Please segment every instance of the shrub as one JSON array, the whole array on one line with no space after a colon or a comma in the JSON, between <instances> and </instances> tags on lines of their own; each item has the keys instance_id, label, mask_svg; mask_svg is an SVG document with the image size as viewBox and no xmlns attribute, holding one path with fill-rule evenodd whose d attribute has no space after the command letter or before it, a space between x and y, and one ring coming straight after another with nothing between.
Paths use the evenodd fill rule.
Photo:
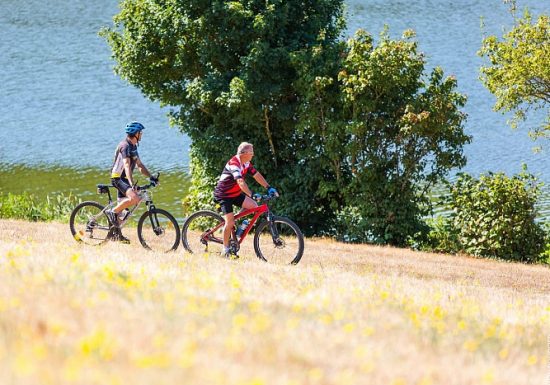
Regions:
<instances>
[{"instance_id":1,"label":"shrub","mask_svg":"<svg viewBox=\"0 0 550 385\"><path fill-rule=\"evenodd\" d=\"M543 261L544 256L542 255L547 237L541 225L535 222L536 212L535 205L539 192L540 185L534 176L525 172L509 177L502 173L482 175L478 180L467 174L460 174L457 180L450 188L449 205L452 210L449 220L449 225L456 234L458 244L462 251L473 255L489 257L496 257L514 261L533 262Z\"/></svg>"},{"instance_id":2,"label":"shrub","mask_svg":"<svg viewBox=\"0 0 550 385\"><path fill-rule=\"evenodd\" d=\"M543 225L546 235L546 243L540 259L542 263L550 264L550 223L546 222Z\"/></svg>"},{"instance_id":3,"label":"shrub","mask_svg":"<svg viewBox=\"0 0 550 385\"><path fill-rule=\"evenodd\" d=\"M73 195L57 195L54 199L47 196L45 201L40 201L34 196L27 193L19 194L8 193L8 195L0 194L0 218L5 218L22 219L34 221L46 221L67 219L73 209L79 201Z\"/></svg>"},{"instance_id":4,"label":"shrub","mask_svg":"<svg viewBox=\"0 0 550 385\"><path fill-rule=\"evenodd\" d=\"M408 244L411 248L424 251L450 253L456 253L462 250L459 241L459 235L457 229L452 224L448 217L438 216L434 218L427 220L426 224L429 229L427 232L419 232L408 239Z\"/></svg>"}]
</instances>

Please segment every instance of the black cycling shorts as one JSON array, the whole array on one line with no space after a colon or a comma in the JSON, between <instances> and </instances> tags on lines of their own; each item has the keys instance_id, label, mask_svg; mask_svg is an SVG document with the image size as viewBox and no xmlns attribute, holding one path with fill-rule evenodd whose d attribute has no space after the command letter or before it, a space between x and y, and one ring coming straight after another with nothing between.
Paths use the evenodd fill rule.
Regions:
<instances>
[{"instance_id":1,"label":"black cycling shorts","mask_svg":"<svg viewBox=\"0 0 550 385\"><path fill-rule=\"evenodd\" d=\"M223 214L233 213L233 205L235 205L241 208L246 196L243 192L239 196L230 198L222 198L214 197L214 201L219 204L220 204L220 209Z\"/></svg>"},{"instance_id":2,"label":"black cycling shorts","mask_svg":"<svg viewBox=\"0 0 550 385\"><path fill-rule=\"evenodd\" d=\"M112 178L111 181L113 186L118 189L118 195L117 193L118 198L122 198L126 197L126 194L127 190L132 188L129 182L126 178Z\"/></svg>"}]
</instances>

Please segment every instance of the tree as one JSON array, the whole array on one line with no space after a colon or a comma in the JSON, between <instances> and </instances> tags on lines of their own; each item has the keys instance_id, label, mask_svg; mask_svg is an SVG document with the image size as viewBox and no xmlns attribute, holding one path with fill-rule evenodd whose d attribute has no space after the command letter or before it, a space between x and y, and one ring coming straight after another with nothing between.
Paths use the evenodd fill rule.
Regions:
<instances>
[{"instance_id":1,"label":"tree","mask_svg":"<svg viewBox=\"0 0 550 385\"><path fill-rule=\"evenodd\" d=\"M321 192L325 194L338 192L339 204L335 211L338 219L334 224L337 237L348 240L405 245L408 236L423 230L424 222L422 218L429 206L428 192L434 183L440 182L451 168L464 166L466 160L462 152L463 145L471 140L463 131L463 123L466 117L460 110L467 99L456 91L456 78L450 77L444 78L441 68L434 68L429 75L425 75L425 58L418 50L413 31L407 31L402 40L391 40L384 30L377 46L369 34L361 30L338 51L341 60L338 66L333 66L333 60L322 60L316 57L300 66L302 82L299 91L303 99L298 127L299 131L309 134L318 157L325 159L324 166L335 177L323 181ZM320 63L329 63L324 67Z\"/></svg>"},{"instance_id":2,"label":"tree","mask_svg":"<svg viewBox=\"0 0 550 385\"><path fill-rule=\"evenodd\" d=\"M534 23L532 16L527 9L522 18L515 18L515 26L500 39L493 35L484 38L479 55L488 59L490 64L481 68L481 80L491 93L496 96L495 111L515 113L509 124L515 128L519 122L526 120L532 110L548 110L545 121L536 127L531 127L530 132L534 137L541 136L550 137L550 112L548 108L550 101L550 27L548 15L542 14ZM515 16L515 2L512 2L512 12Z\"/></svg>"},{"instance_id":3,"label":"tree","mask_svg":"<svg viewBox=\"0 0 550 385\"><path fill-rule=\"evenodd\" d=\"M214 0L123 0L121 4L121 12L115 16L115 27L101 31L111 46L117 65L115 71L153 100L180 108L170 117L191 139L191 171L193 180L188 202L192 208L211 200L214 183L228 157L234 153L239 142L246 140L255 144L255 166L284 193L278 203L280 211L292 216L309 233L318 232L325 223L319 209L328 205L327 201L316 195L317 179L323 171L316 168L317 164L304 164L296 154L307 145L308 138L295 134L295 112L300 101L292 85L297 79L297 72L292 63L294 54L334 44L344 28L342 0L240 0L236 1Z\"/></svg>"}]
</instances>

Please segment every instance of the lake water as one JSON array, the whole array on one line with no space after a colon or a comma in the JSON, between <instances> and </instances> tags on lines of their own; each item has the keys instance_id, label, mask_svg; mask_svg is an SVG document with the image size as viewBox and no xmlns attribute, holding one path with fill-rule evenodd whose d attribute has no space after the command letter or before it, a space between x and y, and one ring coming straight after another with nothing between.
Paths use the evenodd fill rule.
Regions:
<instances>
[{"instance_id":1,"label":"lake water","mask_svg":"<svg viewBox=\"0 0 550 385\"><path fill-rule=\"evenodd\" d=\"M139 120L147 127L139 150L143 161L151 170L164 172L172 180L163 187L173 196L165 198L168 205L176 205L185 192L189 139L167 124L167 110L141 96L140 92L114 75L109 46L96 34L102 26L109 26L118 9L117 1L99 0L92 3L83 0L29 1L3 0L0 6L0 26L2 33L0 44L0 191L7 192L28 189L40 194L69 191L85 196L87 191L94 191L94 185L107 179L114 148L123 136L123 128L128 120ZM425 52L430 66L440 65L447 74L453 74L458 78L459 90L468 95L466 131L473 136L473 142L464 149L469 161L465 171L476 174L490 170L518 173L523 163L544 182L550 183L549 143L542 143L544 151L538 154L532 152L534 144L524 131L512 131L505 123L506 117L492 111L494 99L477 79L481 59L476 56L482 40L479 17L484 16L487 30L491 33L501 33L503 26L510 26L513 20L500 0L472 1L423 0L419 1L348 0L348 34L362 27L376 36L387 23L392 37L397 37L407 28L416 30L421 51ZM548 2L531 0L519 2L519 6L530 6L536 15L549 10ZM550 202L547 192L543 204Z\"/></svg>"}]
</instances>

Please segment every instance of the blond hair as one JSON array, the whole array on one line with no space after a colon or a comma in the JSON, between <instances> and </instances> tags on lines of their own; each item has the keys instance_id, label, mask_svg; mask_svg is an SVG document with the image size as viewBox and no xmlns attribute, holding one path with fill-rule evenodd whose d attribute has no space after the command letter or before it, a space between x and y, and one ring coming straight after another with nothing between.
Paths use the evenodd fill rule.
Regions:
<instances>
[{"instance_id":1,"label":"blond hair","mask_svg":"<svg viewBox=\"0 0 550 385\"><path fill-rule=\"evenodd\" d=\"M242 154L246 152L247 152L247 150L254 148L252 147L254 146L250 143L246 142L242 142L238 147L237 154Z\"/></svg>"}]
</instances>

